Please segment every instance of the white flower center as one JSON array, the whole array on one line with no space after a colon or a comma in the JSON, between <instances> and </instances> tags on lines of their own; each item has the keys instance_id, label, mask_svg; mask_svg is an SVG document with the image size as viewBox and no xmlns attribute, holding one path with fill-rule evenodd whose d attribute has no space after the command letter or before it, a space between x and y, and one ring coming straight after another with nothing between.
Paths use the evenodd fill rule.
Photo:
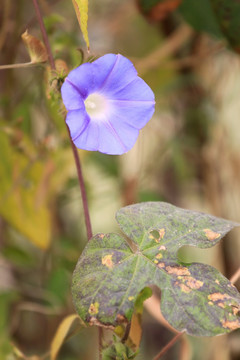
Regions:
<instances>
[{"instance_id":1,"label":"white flower center","mask_svg":"<svg viewBox=\"0 0 240 360\"><path fill-rule=\"evenodd\" d=\"M85 103L86 110L89 116L95 118L100 118L104 115L105 115L107 107L107 102L105 97L99 94L95 93L89 95L85 101L84 103Z\"/></svg>"}]
</instances>

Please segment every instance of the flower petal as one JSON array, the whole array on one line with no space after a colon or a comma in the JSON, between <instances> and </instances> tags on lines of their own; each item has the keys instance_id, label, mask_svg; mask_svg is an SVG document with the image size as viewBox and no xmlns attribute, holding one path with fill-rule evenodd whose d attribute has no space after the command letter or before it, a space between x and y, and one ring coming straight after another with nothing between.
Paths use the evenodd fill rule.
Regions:
<instances>
[{"instance_id":1,"label":"flower petal","mask_svg":"<svg viewBox=\"0 0 240 360\"><path fill-rule=\"evenodd\" d=\"M105 119L102 123L100 130L99 147L99 151L107 154L120 155L130 150L136 141L138 136L139 131L133 128L130 129L123 126L119 129L115 129L111 122Z\"/></svg>"},{"instance_id":2,"label":"flower petal","mask_svg":"<svg viewBox=\"0 0 240 360\"><path fill-rule=\"evenodd\" d=\"M99 90L100 88L104 86L106 80L110 75L118 60L118 55L112 54L107 54L92 63L86 63L71 71L67 77L65 81L72 85L79 93L82 97L85 100L89 94ZM65 100L65 92L63 95L63 100L66 107Z\"/></svg>"},{"instance_id":3,"label":"flower petal","mask_svg":"<svg viewBox=\"0 0 240 360\"><path fill-rule=\"evenodd\" d=\"M139 102L141 101L121 100L112 100L108 102L111 104L109 116L110 122L113 124L114 128L120 128L122 123L127 124L130 128L134 128L139 130L143 128L151 118L154 112L155 108L155 102L149 101L145 101Z\"/></svg>"},{"instance_id":4,"label":"flower petal","mask_svg":"<svg viewBox=\"0 0 240 360\"><path fill-rule=\"evenodd\" d=\"M87 125L87 126L83 132L74 140L74 144L80 149L82 149L90 151L98 151L99 143L99 123L91 120Z\"/></svg>"},{"instance_id":5,"label":"flower petal","mask_svg":"<svg viewBox=\"0 0 240 360\"><path fill-rule=\"evenodd\" d=\"M80 93L76 87L66 79L61 88L61 92L63 101L66 108L68 110L84 109L85 107L83 99Z\"/></svg>"},{"instance_id":6,"label":"flower petal","mask_svg":"<svg viewBox=\"0 0 240 360\"><path fill-rule=\"evenodd\" d=\"M137 78L137 72L130 60L126 58L119 54L115 56L115 63L101 87L99 92L105 93L109 93L116 92L120 90L130 83L136 78ZM103 56L95 62L97 66L102 66L102 62L106 61L105 60Z\"/></svg>"},{"instance_id":7,"label":"flower petal","mask_svg":"<svg viewBox=\"0 0 240 360\"><path fill-rule=\"evenodd\" d=\"M154 94L149 86L140 77L136 77L135 79L128 84L123 88L119 90L116 89L118 88L113 88L111 92L112 93L108 93L109 99L118 100L123 100L130 101L130 100L142 102L150 102L151 104L155 104L155 99Z\"/></svg>"},{"instance_id":8,"label":"flower petal","mask_svg":"<svg viewBox=\"0 0 240 360\"><path fill-rule=\"evenodd\" d=\"M67 113L66 122L69 128L71 137L74 143L75 143L76 139L85 131L88 126L90 119L88 115L85 110L72 110Z\"/></svg>"},{"instance_id":9,"label":"flower petal","mask_svg":"<svg viewBox=\"0 0 240 360\"><path fill-rule=\"evenodd\" d=\"M125 123L121 122L118 126L117 128L113 125L111 121L107 121L109 122L105 122L105 126L109 132L108 140L109 139L110 141L110 138L115 139L114 143L115 147L110 149L113 151L114 149L114 154L116 154L120 155L127 152L128 151L133 147L137 139L139 134L139 130L132 127ZM111 152L105 150L104 152L107 153L111 154ZM109 150L110 146L111 145L107 144ZM118 144L117 148L116 144Z\"/></svg>"},{"instance_id":10,"label":"flower petal","mask_svg":"<svg viewBox=\"0 0 240 360\"><path fill-rule=\"evenodd\" d=\"M124 153L128 150L116 133L114 129L106 122L102 119L100 122L99 119L95 121L91 119L84 131L74 140L74 144L79 148L91 151L99 151L103 153L115 155L119 155Z\"/></svg>"}]
</instances>

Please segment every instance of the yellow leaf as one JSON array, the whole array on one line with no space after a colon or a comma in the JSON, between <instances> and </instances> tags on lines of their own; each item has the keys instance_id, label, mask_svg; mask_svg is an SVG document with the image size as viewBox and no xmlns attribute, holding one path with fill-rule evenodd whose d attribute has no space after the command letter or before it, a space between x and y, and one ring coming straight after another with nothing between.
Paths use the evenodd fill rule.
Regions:
<instances>
[{"instance_id":1,"label":"yellow leaf","mask_svg":"<svg viewBox=\"0 0 240 360\"><path fill-rule=\"evenodd\" d=\"M87 45L88 51L89 49L89 42L87 25L88 21L88 0L72 0L76 14L79 24L83 34L84 39Z\"/></svg>"},{"instance_id":2,"label":"yellow leaf","mask_svg":"<svg viewBox=\"0 0 240 360\"><path fill-rule=\"evenodd\" d=\"M34 148L31 152L33 157L31 160L25 155L15 150L4 133L0 133L0 146L3 159L0 163L0 215L14 227L23 234L34 244L43 250L47 249L50 243L51 231L51 216L48 204L48 182L53 169L52 161L50 160L46 163L34 160ZM25 145L28 142L24 141Z\"/></svg>"},{"instance_id":3,"label":"yellow leaf","mask_svg":"<svg viewBox=\"0 0 240 360\"><path fill-rule=\"evenodd\" d=\"M79 316L76 314L72 314L63 319L59 326L51 343L50 350L50 358L51 360L55 360L57 357L59 351L69 331L69 330L73 323L76 319L80 320Z\"/></svg>"},{"instance_id":4,"label":"yellow leaf","mask_svg":"<svg viewBox=\"0 0 240 360\"><path fill-rule=\"evenodd\" d=\"M26 135L22 133L18 145L23 151L19 151L13 144L16 129L12 128L11 131L0 131L0 147L1 151L0 172L0 214L9 224L26 237L29 241L42 250L48 249L51 239L52 219L51 208L49 204L53 203L58 193L62 188L72 173L73 162L71 149L57 149L55 152L51 151L45 158L38 156L38 149Z\"/></svg>"},{"instance_id":5,"label":"yellow leaf","mask_svg":"<svg viewBox=\"0 0 240 360\"><path fill-rule=\"evenodd\" d=\"M127 342L127 346L128 345L133 349L136 351L139 348L141 340L142 335L141 316L142 315L138 314L134 313L131 320L131 325L129 335Z\"/></svg>"}]
</instances>

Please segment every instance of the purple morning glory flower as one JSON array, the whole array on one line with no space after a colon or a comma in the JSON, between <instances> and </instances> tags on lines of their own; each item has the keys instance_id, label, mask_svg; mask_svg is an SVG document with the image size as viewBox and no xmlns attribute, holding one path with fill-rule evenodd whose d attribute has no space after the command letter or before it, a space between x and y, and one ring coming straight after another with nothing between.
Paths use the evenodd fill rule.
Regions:
<instances>
[{"instance_id":1,"label":"purple morning glory flower","mask_svg":"<svg viewBox=\"0 0 240 360\"><path fill-rule=\"evenodd\" d=\"M132 63L126 58L121 55L107 54L98 59L92 63L86 63L82 65L70 72L61 88L63 102L68 111L66 119L66 122L70 130L71 137L77 148L94 151L99 151L106 154L119 155L124 153L131 149L136 142L140 129L143 128L153 115L155 106L154 95L152 91L149 87L141 78L137 76L137 72Z\"/></svg>"}]
</instances>

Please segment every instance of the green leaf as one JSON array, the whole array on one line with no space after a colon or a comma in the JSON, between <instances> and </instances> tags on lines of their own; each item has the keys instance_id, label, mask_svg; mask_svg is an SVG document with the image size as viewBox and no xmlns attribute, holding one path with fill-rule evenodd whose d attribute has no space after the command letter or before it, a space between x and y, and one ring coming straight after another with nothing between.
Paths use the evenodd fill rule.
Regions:
<instances>
[{"instance_id":1,"label":"green leaf","mask_svg":"<svg viewBox=\"0 0 240 360\"><path fill-rule=\"evenodd\" d=\"M72 293L76 309L82 319L88 323L109 326L115 326L121 323L130 321L134 308L134 304L141 290L147 286L154 285L158 286L162 291L161 306L162 313L169 323L180 332L184 330L189 334L201 336L210 336L227 332L240 327L240 322L237 316L240 305L240 296L236 288L221 274L213 267L201 263L183 264L178 259L177 252L182 246L187 245L197 246L201 248L208 248L213 246L229 231L238 224L202 213L181 209L166 203L158 202L148 202L121 208L116 217L122 231L129 237L128 242L116 234L98 234L89 241L79 260L73 275Z\"/></svg>"},{"instance_id":2,"label":"green leaf","mask_svg":"<svg viewBox=\"0 0 240 360\"><path fill-rule=\"evenodd\" d=\"M211 5L210 0L183 0L182 4L180 5L179 10L185 21L189 23L192 27L198 31L205 32L209 33L219 38L223 37L217 20L214 13Z\"/></svg>"},{"instance_id":3,"label":"green leaf","mask_svg":"<svg viewBox=\"0 0 240 360\"><path fill-rule=\"evenodd\" d=\"M102 359L105 360L110 360L114 359L117 360L128 360L133 359L137 356L137 352L133 352L127 345L116 341L113 345L103 350L102 355Z\"/></svg>"},{"instance_id":4,"label":"green leaf","mask_svg":"<svg viewBox=\"0 0 240 360\"><path fill-rule=\"evenodd\" d=\"M235 51L240 52L240 35L239 31L240 15L240 2L235 0L210 0L222 31Z\"/></svg>"},{"instance_id":5,"label":"green leaf","mask_svg":"<svg viewBox=\"0 0 240 360\"><path fill-rule=\"evenodd\" d=\"M85 41L87 45L88 50L89 48L88 28L88 26L87 28L88 18L88 0L72 0L77 18Z\"/></svg>"}]
</instances>

